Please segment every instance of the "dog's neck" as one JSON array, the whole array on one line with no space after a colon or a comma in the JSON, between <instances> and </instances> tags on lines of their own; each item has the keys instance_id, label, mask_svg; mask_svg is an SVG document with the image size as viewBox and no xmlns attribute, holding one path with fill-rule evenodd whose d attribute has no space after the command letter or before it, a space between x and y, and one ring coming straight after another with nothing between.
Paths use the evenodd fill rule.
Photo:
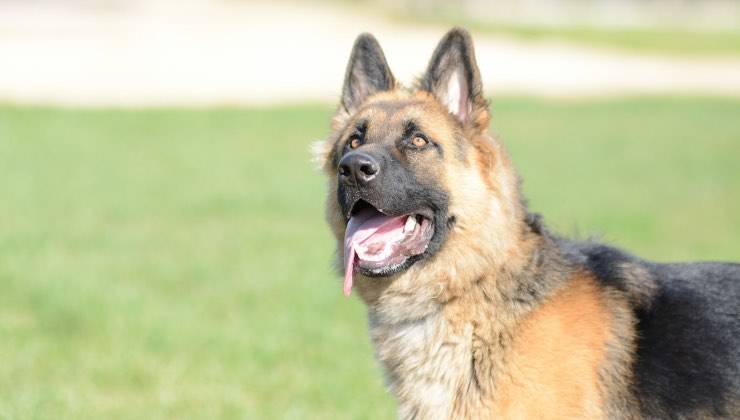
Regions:
<instances>
[{"instance_id":1,"label":"dog's neck","mask_svg":"<svg viewBox=\"0 0 740 420\"><path fill-rule=\"evenodd\" d=\"M446 260L460 262L446 267L417 267L383 284L370 278L358 283L360 294L368 305L369 329L377 357L384 368L387 383L399 402L399 415L403 418L448 418L453 415L453 407L475 403L476 395L494 393L494 381L498 373L503 371L506 350L518 322L556 287L557 279L543 279L542 274L554 247L548 236L529 228L522 243L529 245L506 263L492 264L493 257L470 252L456 256L444 255ZM460 401L463 397L471 401Z\"/></svg>"}]
</instances>

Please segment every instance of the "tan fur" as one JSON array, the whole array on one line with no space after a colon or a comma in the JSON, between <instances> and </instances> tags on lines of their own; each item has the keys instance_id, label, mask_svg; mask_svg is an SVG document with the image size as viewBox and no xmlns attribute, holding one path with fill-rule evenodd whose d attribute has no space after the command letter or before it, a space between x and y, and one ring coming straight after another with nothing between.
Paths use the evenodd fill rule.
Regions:
<instances>
[{"instance_id":1,"label":"tan fur","mask_svg":"<svg viewBox=\"0 0 740 420\"><path fill-rule=\"evenodd\" d=\"M497 384L494 406L494 417L511 419L548 418L574 418L595 419L604 417L598 374L606 355L605 345L609 337L611 320L603 298L592 279L586 276L575 278L563 289L533 312L520 326L507 359L507 368Z\"/></svg>"}]
</instances>

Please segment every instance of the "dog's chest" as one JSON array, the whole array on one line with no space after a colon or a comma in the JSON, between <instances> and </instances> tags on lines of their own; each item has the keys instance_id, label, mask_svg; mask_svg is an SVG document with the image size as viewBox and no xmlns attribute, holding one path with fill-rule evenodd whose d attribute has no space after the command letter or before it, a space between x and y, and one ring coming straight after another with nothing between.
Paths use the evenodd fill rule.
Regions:
<instances>
[{"instance_id":1,"label":"dog's chest","mask_svg":"<svg viewBox=\"0 0 740 420\"><path fill-rule=\"evenodd\" d=\"M399 414L401 418L449 418L455 403L454 399L463 385L469 381L471 376L470 361L472 333L472 327L468 324L456 326L449 323L438 315L432 315L418 321L389 324L379 323L371 314L370 321L370 334L375 346L376 356L383 366L387 383L398 399L399 405Z\"/></svg>"}]
</instances>

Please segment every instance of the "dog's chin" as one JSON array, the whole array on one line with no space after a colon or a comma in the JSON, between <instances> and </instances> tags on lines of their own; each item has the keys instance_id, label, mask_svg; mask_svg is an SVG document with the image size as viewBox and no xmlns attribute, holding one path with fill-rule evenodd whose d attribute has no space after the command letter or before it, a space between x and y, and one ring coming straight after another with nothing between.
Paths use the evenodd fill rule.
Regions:
<instances>
[{"instance_id":1,"label":"dog's chin","mask_svg":"<svg viewBox=\"0 0 740 420\"><path fill-rule=\"evenodd\" d=\"M392 261L386 264L379 264L372 262L367 262L360 260L358 264L358 272L366 277L379 278L389 277L406 271L407 270L418 261L422 260L422 255L408 256L410 257L403 256L396 261Z\"/></svg>"}]
</instances>

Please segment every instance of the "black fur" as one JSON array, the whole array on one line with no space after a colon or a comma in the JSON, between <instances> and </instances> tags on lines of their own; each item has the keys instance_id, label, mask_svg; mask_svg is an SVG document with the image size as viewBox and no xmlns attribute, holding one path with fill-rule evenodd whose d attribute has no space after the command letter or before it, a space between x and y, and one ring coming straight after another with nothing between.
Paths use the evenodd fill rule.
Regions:
<instances>
[{"instance_id":1,"label":"black fur","mask_svg":"<svg viewBox=\"0 0 740 420\"><path fill-rule=\"evenodd\" d=\"M737 410L740 397L740 265L725 263L696 263L692 264L646 264L657 284L655 296L649 308L638 311L638 358L636 366L636 396L642 396L643 409L649 415L673 418L697 412L727 418L740 412L729 413L728 408L733 402Z\"/></svg>"}]
</instances>

